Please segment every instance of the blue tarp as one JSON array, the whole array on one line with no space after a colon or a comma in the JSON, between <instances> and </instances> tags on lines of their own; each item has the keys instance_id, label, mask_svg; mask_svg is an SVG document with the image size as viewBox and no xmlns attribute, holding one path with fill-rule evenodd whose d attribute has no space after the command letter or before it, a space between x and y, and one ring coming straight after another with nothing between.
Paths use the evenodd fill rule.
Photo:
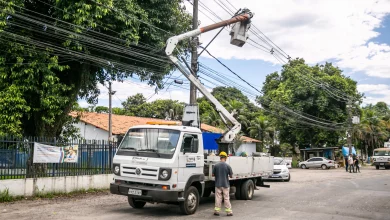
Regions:
<instances>
[{"instance_id":1,"label":"blue tarp","mask_svg":"<svg viewBox=\"0 0 390 220\"><path fill-rule=\"evenodd\" d=\"M342 153L344 157L347 157L349 153L349 147L344 147L343 145L342 149ZM356 155L356 151L354 147L352 147L352 154L355 155Z\"/></svg>"},{"instance_id":2,"label":"blue tarp","mask_svg":"<svg viewBox=\"0 0 390 220\"><path fill-rule=\"evenodd\" d=\"M218 150L218 145L215 140L221 137L222 135L223 134L213 133L202 133L203 140L204 150Z\"/></svg>"}]
</instances>

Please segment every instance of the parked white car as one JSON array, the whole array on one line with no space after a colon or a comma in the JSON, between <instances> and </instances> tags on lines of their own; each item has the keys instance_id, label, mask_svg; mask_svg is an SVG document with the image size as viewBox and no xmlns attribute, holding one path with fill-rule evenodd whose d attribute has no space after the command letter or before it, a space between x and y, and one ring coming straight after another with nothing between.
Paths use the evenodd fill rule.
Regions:
<instances>
[{"instance_id":1,"label":"parked white car","mask_svg":"<svg viewBox=\"0 0 390 220\"><path fill-rule=\"evenodd\" d=\"M324 170L332 168L330 167L335 167L335 162L326 158L322 157L313 157L305 161L299 163L299 167L303 169L316 168L320 168L324 169Z\"/></svg>"},{"instance_id":2,"label":"parked white car","mask_svg":"<svg viewBox=\"0 0 390 220\"><path fill-rule=\"evenodd\" d=\"M287 168L291 169L292 167L292 158L290 157L287 157L283 158L286 163Z\"/></svg>"},{"instance_id":3,"label":"parked white car","mask_svg":"<svg viewBox=\"0 0 390 220\"><path fill-rule=\"evenodd\" d=\"M263 177L263 179L267 180L275 180L290 181L291 177L289 170L287 166L287 162L282 158L276 157L274 157L274 167L273 174L267 177Z\"/></svg>"}]
</instances>

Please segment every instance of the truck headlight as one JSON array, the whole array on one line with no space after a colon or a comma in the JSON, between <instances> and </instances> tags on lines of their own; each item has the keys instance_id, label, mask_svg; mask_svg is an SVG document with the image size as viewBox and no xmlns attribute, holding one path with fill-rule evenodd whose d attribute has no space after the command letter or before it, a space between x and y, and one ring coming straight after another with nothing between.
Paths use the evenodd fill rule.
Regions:
<instances>
[{"instance_id":1,"label":"truck headlight","mask_svg":"<svg viewBox=\"0 0 390 220\"><path fill-rule=\"evenodd\" d=\"M160 168L159 172L159 176L158 179L161 180L169 180L171 176L171 169L167 168Z\"/></svg>"},{"instance_id":2,"label":"truck headlight","mask_svg":"<svg viewBox=\"0 0 390 220\"><path fill-rule=\"evenodd\" d=\"M119 164L115 164L113 165L114 169L113 167L113 172L114 174L119 176L120 174L120 165Z\"/></svg>"},{"instance_id":3,"label":"truck headlight","mask_svg":"<svg viewBox=\"0 0 390 220\"><path fill-rule=\"evenodd\" d=\"M373 158L373 161L376 161L376 158Z\"/></svg>"}]
</instances>

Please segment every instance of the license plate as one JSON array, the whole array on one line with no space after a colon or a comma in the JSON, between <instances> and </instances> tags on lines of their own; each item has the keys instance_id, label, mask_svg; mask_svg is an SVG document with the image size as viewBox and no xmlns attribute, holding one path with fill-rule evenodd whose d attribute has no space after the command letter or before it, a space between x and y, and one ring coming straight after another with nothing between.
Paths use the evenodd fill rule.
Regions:
<instances>
[{"instance_id":1,"label":"license plate","mask_svg":"<svg viewBox=\"0 0 390 220\"><path fill-rule=\"evenodd\" d=\"M142 195L142 191L140 190L133 189L129 189L128 194L133 195L141 196Z\"/></svg>"},{"instance_id":2,"label":"license plate","mask_svg":"<svg viewBox=\"0 0 390 220\"><path fill-rule=\"evenodd\" d=\"M272 178L278 178L280 176L276 175L272 175Z\"/></svg>"},{"instance_id":3,"label":"license plate","mask_svg":"<svg viewBox=\"0 0 390 220\"><path fill-rule=\"evenodd\" d=\"M380 163L380 165L384 165L384 163Z\"/></svg>"}]
</instances>

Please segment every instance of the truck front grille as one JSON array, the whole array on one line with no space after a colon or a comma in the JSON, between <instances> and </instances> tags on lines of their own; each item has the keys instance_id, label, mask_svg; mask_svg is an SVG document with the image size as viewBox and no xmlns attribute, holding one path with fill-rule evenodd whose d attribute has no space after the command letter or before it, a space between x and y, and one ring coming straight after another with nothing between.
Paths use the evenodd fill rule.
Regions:
<instances>
[{"instance_id":1,"label":"truck front grille","mask_svg":"<svg viewBox=\"0 0 390 220\"><path fill-rule=\"evenodd\" d=\"M158 176L159 168L151 167L146 167L130 165L123 165L122 168L121 173L122 171L122 176L132 177L148 179L158 179Z\"/></svg>"}]
</instances>

